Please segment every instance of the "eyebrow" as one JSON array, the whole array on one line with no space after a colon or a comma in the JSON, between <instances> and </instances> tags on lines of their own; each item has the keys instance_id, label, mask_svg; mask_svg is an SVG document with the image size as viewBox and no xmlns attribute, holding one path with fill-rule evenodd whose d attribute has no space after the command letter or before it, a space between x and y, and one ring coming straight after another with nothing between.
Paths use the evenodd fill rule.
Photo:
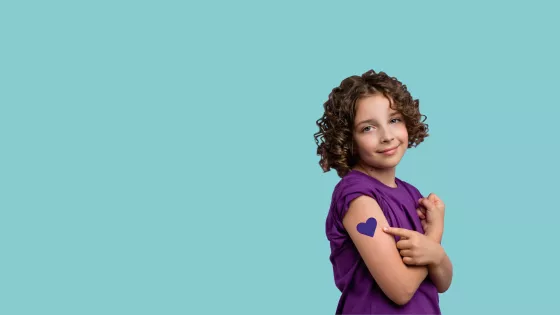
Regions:
<instances>
[{"instance_id":1,"label":"eyebrow","mask_svg":"<svg viewBox=\"0 0 560 315\"><path fill-rule=\"evenodd\" d=\"M356 126L358 126L365 123L377 123L377 121L375 119L371 118L369 119L367 119L358 123ZM400 112L396 111L392 113L388 116L391 117L396 116L401 114Z\"/></svg>"}]
</instances>

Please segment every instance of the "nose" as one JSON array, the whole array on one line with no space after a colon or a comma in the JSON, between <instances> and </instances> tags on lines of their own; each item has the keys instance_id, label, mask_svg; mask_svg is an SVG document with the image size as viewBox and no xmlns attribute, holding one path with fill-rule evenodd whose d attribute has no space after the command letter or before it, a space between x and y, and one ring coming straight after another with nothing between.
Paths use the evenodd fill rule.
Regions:
<instances>
[{"instance_id":1,"label":"nose","mask_svg":"<svg viewBox=\"0 0 560 315\"><path fill-rule=\"evenodd\" d=\"M393 139L394 141L394 136L393 134L390 130L390 128L383 128L383 130L381 136L381 141L384 143L390 143Z\"/></svg>"}]
</instances>

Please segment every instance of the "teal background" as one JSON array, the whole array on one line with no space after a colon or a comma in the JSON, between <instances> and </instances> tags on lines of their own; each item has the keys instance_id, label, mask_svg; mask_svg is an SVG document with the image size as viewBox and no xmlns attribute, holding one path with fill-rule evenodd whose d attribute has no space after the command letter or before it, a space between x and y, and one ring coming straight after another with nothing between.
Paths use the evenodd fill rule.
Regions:
<instances>
[{"instance_id":1,"label":"teal background","mask_svg":"<svg viewBox=\"0 0 560 315\"><path fill-rule=\"evenodd\" d=\"M557 118L559 114L558 6L548 2L399 1L303 2L226 1L203 4L183 1L4 1L0 2L0 314L333 314L340 295L334 285L324 224L337 174L321 172L313 138L326 96L343 78L370 70L385 71L405 83L427 116L431 134L418 148L409 150L398 169L397 176L417 186L423 193L436 192L447 204L445 247L454 264L455 274L450 290L440 297L443 314L534 314L555 311L558 274L556 251L558 213Z\"/></svg>"}]
</instances>

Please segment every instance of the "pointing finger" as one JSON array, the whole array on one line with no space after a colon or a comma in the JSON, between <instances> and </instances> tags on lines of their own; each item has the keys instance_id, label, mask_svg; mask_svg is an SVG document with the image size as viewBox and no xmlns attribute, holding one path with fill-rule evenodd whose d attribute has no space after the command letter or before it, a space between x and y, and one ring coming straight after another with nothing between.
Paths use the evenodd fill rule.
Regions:
<instances>
[{"instance_id":1,"label":"pointing finger","mask_svg":"<svg viewBox=\"0 0 560 315\"><path fill-rule=\"evenodd\" d=\"M386 233L398 236L406 237L408 238L412 236L413 235L413 231L401 228L387 227L386 227L383 229Z\"/></svg>"}]
</instances>

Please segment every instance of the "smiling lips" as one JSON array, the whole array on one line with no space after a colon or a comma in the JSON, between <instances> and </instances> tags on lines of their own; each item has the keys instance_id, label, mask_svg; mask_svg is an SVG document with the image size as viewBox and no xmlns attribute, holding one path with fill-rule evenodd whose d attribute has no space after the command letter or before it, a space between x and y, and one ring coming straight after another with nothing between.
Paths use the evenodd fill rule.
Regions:
<instances>
[{"instance_id":1,"label":"smiling lips","mask_svg":"<svg viewBox=\"0 0 560 315\"><path fill-rule=\"evenodd\" d=\"M399 147L397 146L378 152L381 153L385 155L392 155L397 151L395 150Z\"/></svg>"}]
</instances>

